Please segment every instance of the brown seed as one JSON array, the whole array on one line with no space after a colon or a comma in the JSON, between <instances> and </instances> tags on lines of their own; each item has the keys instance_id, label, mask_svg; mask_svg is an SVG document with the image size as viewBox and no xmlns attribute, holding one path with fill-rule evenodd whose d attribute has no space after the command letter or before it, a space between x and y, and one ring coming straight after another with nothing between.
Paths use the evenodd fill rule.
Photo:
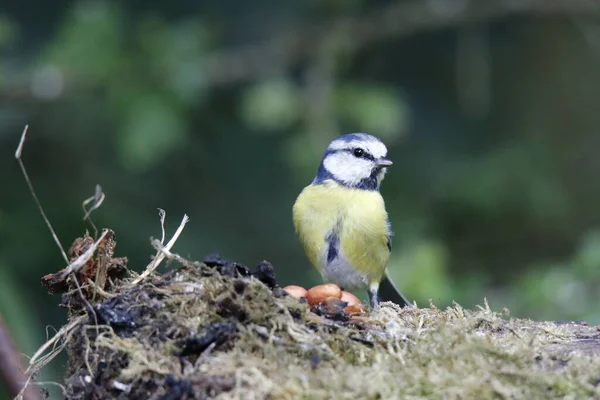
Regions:
<instances>
[{"instance_id":1,"label":"brown seed","mask_svg":"<svg viewBox=\"0 0 600 400\"><path fill-rule=\"evenodd\" d=\"M358 316L363 315L367 313L365 306L359 303L360 304L350 305L346 307L345 306L344 312L349 315L352 316Z\"/></svg>"},{"instance_id":2,"label":"brown seed","mask_svg":"<svg viewBox=\"0 0 600 400\"><path fill-rule=\"evenodd\" d=\"M342 291L341 298L342 301L346 302L348 306L358 305L362 304L361 303L360 299L351 293L344 291Z\"/></svg>"},{"instance_id":3,"label":"brown seed","mask_svg":"<svg viewBox=\"0 0 600 400\"><path fill-rule=\"evenodd\" d=\"M307 290L300 286L294 285L289 285L283 288L283 290L284 290L291 296L299 300L303 297L306 297L307 291Z\"/></svg>"},{"instance_id":4,"label":"brown seed","mask_svg":"<svg viewBox=\"0 0 600 400\"><path fill-rule=\"evenodd\" d=\"M324 284L313 287L307 291L306 297L308 302L311 306L320 304L320 302L329 297L340 299L342 294L341 289L337 285L333 284Z\"/></svg>"}]
</instances>

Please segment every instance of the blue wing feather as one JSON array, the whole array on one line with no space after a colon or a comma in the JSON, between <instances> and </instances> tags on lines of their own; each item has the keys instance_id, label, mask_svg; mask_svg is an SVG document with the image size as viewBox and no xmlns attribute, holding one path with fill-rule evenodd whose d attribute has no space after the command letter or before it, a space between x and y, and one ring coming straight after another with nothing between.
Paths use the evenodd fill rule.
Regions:
<instances>
[{"instance_id":1,"label":"blue wing feather","mask_svg":"<svg viewBox=\"0 0 600 400\"><path fill-rule=\"evenodd\" d=\"M389 217L386 217L386 221L388 229L387 240L387 246L390 252L391 252L392 246L392 237L393 233L390 222Z\"/></svg>"}]
</instances>

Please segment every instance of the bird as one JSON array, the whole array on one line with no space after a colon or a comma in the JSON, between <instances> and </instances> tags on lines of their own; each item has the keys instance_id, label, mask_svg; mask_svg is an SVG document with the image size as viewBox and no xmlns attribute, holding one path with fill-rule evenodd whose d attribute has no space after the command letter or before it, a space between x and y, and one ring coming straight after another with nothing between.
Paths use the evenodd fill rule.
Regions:
<instances>
[{"instance_id":1,"label":"bird","mask_svg":"<svg viewBox=\"0 0 600 400\"><path fill-rule=\"evenodd\" d=\"M365 133L347 133L333 140L326 149L313 181L300 192L293 206L293 225L308 259L321 275L324 281L336 284L344 290L367 290L370 305L373 310L382 300L395 302L402 307L412 305L397 288L386 271L392 248L392 229L380 190L381 183L392 161L387 158L387 147L378 137Z\"/></svg>"}]
</instances>

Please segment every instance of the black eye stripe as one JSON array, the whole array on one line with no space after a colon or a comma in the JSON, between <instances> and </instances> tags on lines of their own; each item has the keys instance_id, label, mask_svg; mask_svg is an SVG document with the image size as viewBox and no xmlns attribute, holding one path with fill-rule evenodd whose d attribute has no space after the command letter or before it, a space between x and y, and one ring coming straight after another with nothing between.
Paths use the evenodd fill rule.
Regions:
<instances>
[{"instance_id":1,"label":"black eye stripe","mask_svg":"<svg viewBox=\"0 0 600 400\"><path fill-rule=\"evenodd\" d=\"M364 158L372 161L376 159L369 153L366 150L362 149L362 154L360 157L360 158ZM347 149L343 150L345 151L355 156L356 156L354 153L356 149L357 148L353 148L351 149Z\"/></svg>"}]
</instances>

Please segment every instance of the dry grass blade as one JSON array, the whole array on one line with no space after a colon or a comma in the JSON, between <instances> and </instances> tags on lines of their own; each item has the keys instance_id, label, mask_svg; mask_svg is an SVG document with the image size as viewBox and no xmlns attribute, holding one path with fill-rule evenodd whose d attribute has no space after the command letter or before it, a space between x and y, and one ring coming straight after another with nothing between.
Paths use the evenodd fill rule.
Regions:
<instances>
[{"instance_id":1,"label":"dry grass blade","mask_svg":"<svg viewBox=\"0 0 600 400\"><path fill-rule=\"evenodd\" d=\"M48 349L56 344L60 340L66 337L72 329L73 329L87 318L86 314L78 317L73 320L68 324L62 327L54 336L41 346L31 358L29 362L30 366L27 370L28 373L32 370L37 370L38 362L40 358ZM47 356L41 359L45 364L48 361ZM52 354L57 352L53 349Z\"/></svg>"},{"instance_id":2,"label":"dry grass blade","mask_svg":"<svg viewBox=\"0 0 600 400\"><path fill-rule=\"evenodd\" d=\"M170 260L175 260L183 265L184 265L188 262L184 258L177 254L170 252L167 248L162 246L162 243L155 239L152 243L154 248L159 252L165 255L166 258Z\"/></svg>"},{"instance_id":3,"label":"dry grass blade","mask_svg":"<svg viewBox=\"0 0 600 400\"><path fill-rule=\"evenodd\" d=\"M95 232L94 237L97 237L98 230L96 226L91 218L91 213L97 209L101 206L106 197L105 193L102 190L101 186L98 183L96 186L94 195L83 201L82 206L84 213L85 213L83 219L85 222L87 220L92 226ZM87 206L92 202L92 206L88 209Z\"/></svg>"},{"instance_id":4,"label":"dry grass blade","mask_svg":"<svg viewBox=\"0 0 600 400\"><path fill-rule=\"evenodd\" d=\"M36 194L25 167L21 159L22 152L24 145L25 140L28 129L28 125L26 125L24 129L18 146L15 152L15 157L21 169L31 194L40 211L41 215L49 229L53 238L57 245L66 263L68 264L69 260L63 247L48 218L46 215Z\"/></svg>"},{"instance_id":5,"label":"dry grass blade","mask_svg":"<svg viewBox=\"0 0 600 400\"><path fill-rule=\"evenodd\" d=\"M42 206L34 190L26 170L22 160L21 159L21 154L23 151L23 147L25 144L25 139L29 125L25 125L19 144L15 152L15 156L20 167L32 197L35 202L40 210L40 214L42 214L44 221L50 230L50 232L64 259L67 264L69 263L69 259L66 252L54 230L50 221L46 215Z\"/></svg>"},{"instance_id":6,"label":"dry grass blade","mask_svg":"<svg viewBox=\"0 0 600 400\"><path fill-rule=\"evenodd\" d=\"M158 208L160 221L161 225L161 244L164 244L164 241L166 237L166 234L164 225L166 217L166 213L165 210Z\"/></svg>"},{"instance_id":7,"label":"dry grass blade","mask_svg":"<svg viewBox=\"0 0 600 400\"><path fill-rule=\"evenodd\" d=\"M29 376L20 393L15 398L15 400L25 400L24 394L26 390L31 382L31 377L45 366L63 350L70 339L73 329L86 320L86 316L82 315L73 320L68 324L62 327L54 336L41 346L31 358L29 362L30 366L27 368L26 372ZM50 348L52 349L49 353L44 354Z\"/></svg>"},{"instance_id":8,"label":"dry grass blade","mask_svg":"<svg viewBox=\"0 0 600 400\"><path fill-rule=\"evenodd\" d=\"M178 228L173 236L163 249L159 250L153 261L149 263L144 272L139 276L132 282L135 285L142 281L155 271L165 257L166 256L164 250L169 252L179 237L188 221L189 221L189 217L185 214ZM159 209L159 212L161 216L161 224L163 231L164 236L164 223L166 215L164 211Z\"/></svg>"},{"instance_id":9,"label":"dry grass blade","mask_svg":"<svg viewBox=\"0 0 600 400\"><path fill-rule=\"evenodd\" d=\"M19 144L15 152L15 157L18 161L21 157L22 151L23 149L27 131L28 131L28 125L25 125L22 135L20 139Z\"/></svg>"},{"instance_id":10,"label":"dry grass blade","mask_svg":"<svg viewBox=\"0 0 600 400\"><path fill-rule=\"evenodd\" d=\"M84 266L87 262L93 255L98 247L109 231L105 229L99 239L88 249L64 269L60 273L61 276L65 276L70 274L73 272L78 270Z\"/></svg>"}]
</instances>

